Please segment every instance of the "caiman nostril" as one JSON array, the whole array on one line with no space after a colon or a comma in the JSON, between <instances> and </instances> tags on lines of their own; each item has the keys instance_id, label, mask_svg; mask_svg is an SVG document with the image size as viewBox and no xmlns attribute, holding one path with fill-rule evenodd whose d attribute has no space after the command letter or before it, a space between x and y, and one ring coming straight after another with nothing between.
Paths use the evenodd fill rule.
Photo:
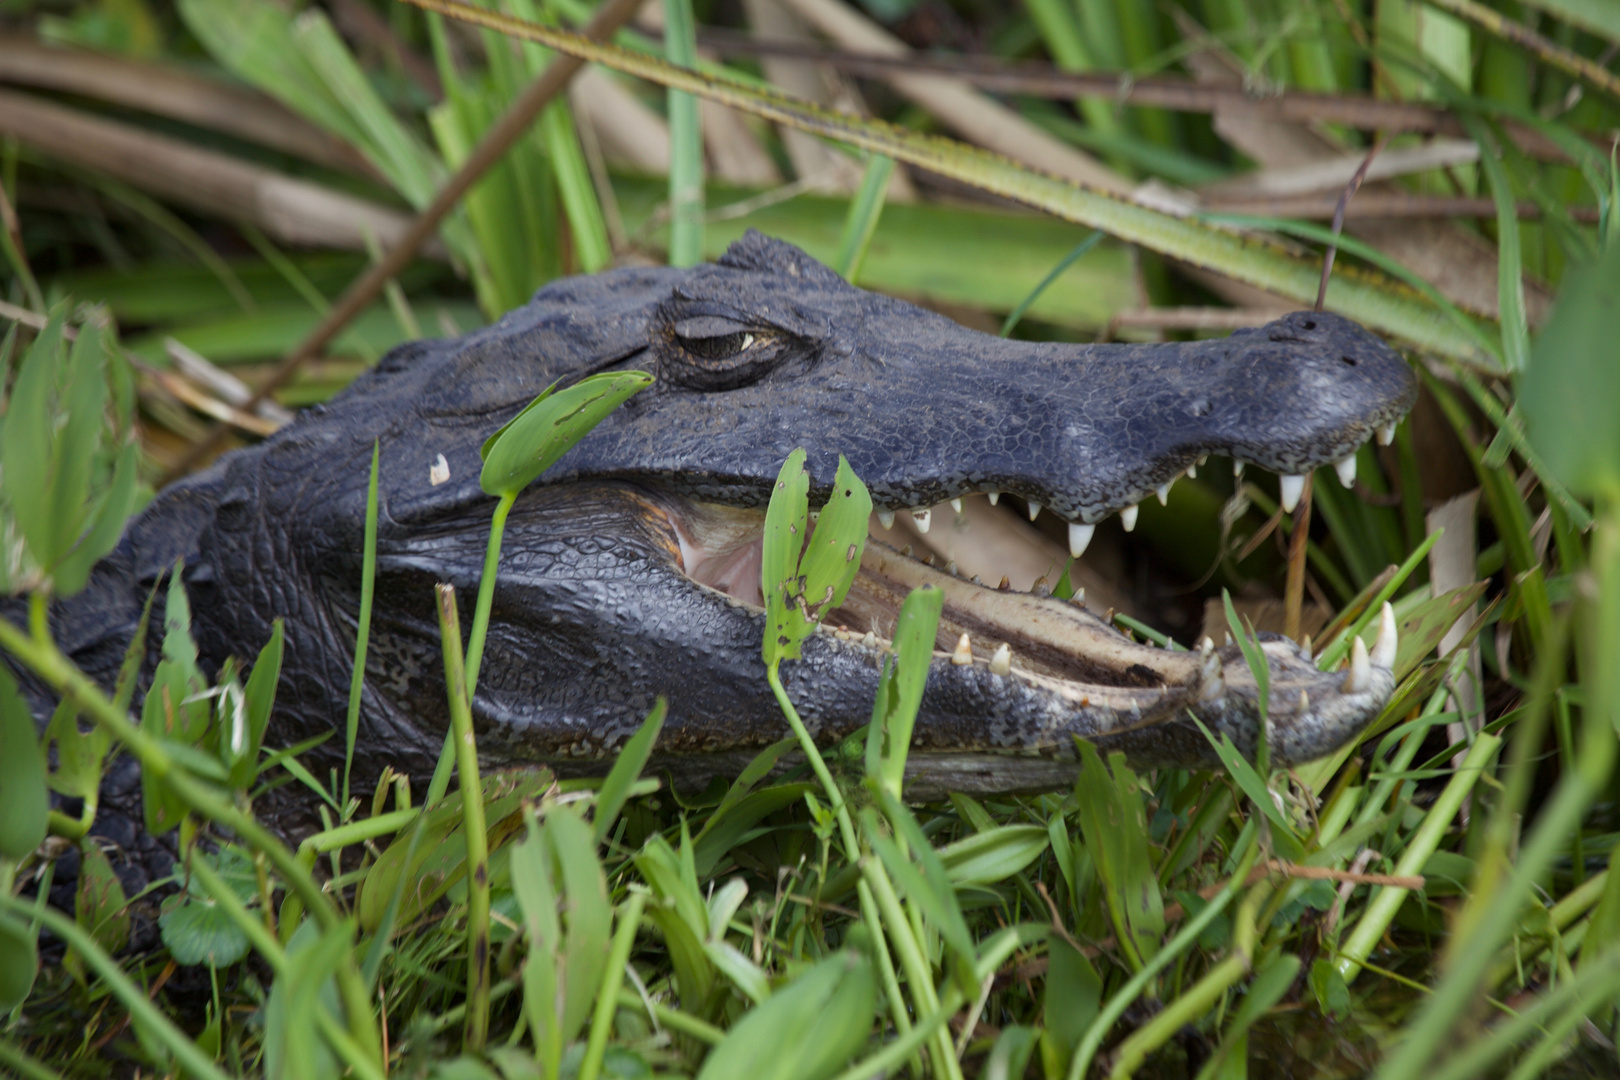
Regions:
<instances>
[{"instance_id":1,"label":"caiman nostril","mask_svg":"<svg viewBox=\"0 0 1620 1080\"><path fill-rule=\"evenodd\" d=\"M1348 365L1354 367L1358 365L1358 361L1354 358L1347 355L1341 355L1340 361Z\"/></svg>"}]
</instances>

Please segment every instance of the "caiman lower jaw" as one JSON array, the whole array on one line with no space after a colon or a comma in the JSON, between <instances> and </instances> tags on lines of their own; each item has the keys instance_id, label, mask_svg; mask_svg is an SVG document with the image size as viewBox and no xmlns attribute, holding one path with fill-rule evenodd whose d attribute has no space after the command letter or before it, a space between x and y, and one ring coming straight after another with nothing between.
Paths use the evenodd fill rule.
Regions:
<instances>
[{"instance_id":1,"label":"caiman lower jaw","mask_svg":"<svg viewBox=\"0 0 1620 1080\"><path fill-rule=\"evenodd\" d=\"M827 617L821 630L830 647L877 652L888 649L901 603L914 588L935 587L945 594L931 685L971 681L972 693L1040 698L1043 721L1021 723L1011 743L1005 731L978 744L963 744L959 728L950 737L951 745L918 746L945 756L980 753L1071 757L1076 734L1127 750L1138 763L1193 767L1211 763L1201 738L1156 739L1154 727L1187 726L1190 713L1213 731L1226 731L1245 752L1253 753L1259 734L1258 686L1238 644L1217 647L1206 638L1195 651L1172 650L1136 643L1078 603L966 581L871 538L844 606ZM1287 766L1328 754L1374 719L1393 692L1396 633L1393 614L1386 604L1378 639L1370 652L1357 640L1347 667L1337 672L1321 672L1298 644L1269 634L1260 643L1268 664L1267 742L1275 763ZM761 610L760 551L764 516L761 511L680 501L668 511L678 539L683 572L696 583L725 593L750 608Z\"/></svg>"}]
</instances>

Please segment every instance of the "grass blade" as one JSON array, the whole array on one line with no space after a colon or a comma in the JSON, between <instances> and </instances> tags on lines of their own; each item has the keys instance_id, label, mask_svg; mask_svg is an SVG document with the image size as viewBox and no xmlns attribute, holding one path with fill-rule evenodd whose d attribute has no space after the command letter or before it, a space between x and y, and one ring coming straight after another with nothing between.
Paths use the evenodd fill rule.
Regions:
<instances>
[{"instance_id":1,"label":"grass blade","mask_svg":"<svg viewBox=\"0 0 1620 1080\"><path fill-rule=\"evenodd\" d=\"M689 267L703 261L703 150L698 103L691 93L672 88L668 92L668 114L671 150L669 175L670 225L669 264L678 267ZM695 28L691 0L664 0L666 55L670 64L690 70L696 65Z\"/></svg>"}]
</instances>

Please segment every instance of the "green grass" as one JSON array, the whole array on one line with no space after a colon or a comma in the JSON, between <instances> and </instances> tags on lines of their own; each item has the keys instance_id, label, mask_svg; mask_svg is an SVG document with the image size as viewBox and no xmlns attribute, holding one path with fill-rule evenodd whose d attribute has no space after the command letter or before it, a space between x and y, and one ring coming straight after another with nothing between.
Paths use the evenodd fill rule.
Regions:
<instances>
[{"instance_id":1,"label":"green grass","mask_svg":"<svg viewBox=\"0 0 1620 1080\"><path fill-rule=\"evenodd\" d=\"M774 617L762 672L783 707L785 737L739 776L703 792L672 791L644 768L664 715L657 709L606 779L555 784L546 772L480 774L466 714L500 548L495 531L469 650L445 648L456 733L427 789L400 776L353 798L278 751L272 719L280 630L247 669L200 670L180 591L171 591L155 694L137 695L133 661L110 694L73 668L48 635L48 596L70 594L199 423L152 382L168 335L249 376L290 349L366 263L363 255L280 250L261 232L48 159L22 142L0 142L0 183L19 226L0 228L0 300L33 314L0 335L0 585L33 598L0 626L0 649L73 698L41 736L4 677L0 696L0 1072L35 1078L117 1075L458 1077L1313 1076L1612 1076L1620 1026L1620 877L1610 873L1620 663L1620 379L1615 372L1620 177L1589 140L1620 125L1620 104L1572 74L1620 41L1599 6L1567 0L1490 8L1535 25L1562 53L1537 55L1431 7L1348 20L1346 5L1197 0L1184 7L1251 87L1443 102L1484 153L1478 165L1391 181L1408 196L1481 195L1495 215L1449 223L1497 263L1474 293L1403 269L1378 237L1343 236L1338 260L1387 311L1432 313L1434 351L1412 350L1430 400L1385 451L1363 450L1356 493L1319 477L1306 569L1335 607L1316 647L1331 668L1391 600L1403 629L1395 699L1354 748L1287 773L1230 756L1223 772L1144 771L1084 751L1073 786L1039 795L904 804L900 780L937 612L924 592L909 600L870 729L847 746L816 749L779 677L806 627L790 588L839 588L838 571L779 544L766 583ZM561 100L471 191L439 237L447 260L414 264L286 398L306 404L413 332L461 333L519 304L546 281L633 255L686 263L714 256L748 225L791 239L864 286L946 306L985 329L1083 341L1139 306L1206 307L1217 297L1172 268L1176 258L1227 268L1311 265L1332 237L1320 222L1218 218L1167 224L907 137L889 136L851 197L751 191L705 180L697 100L640 82L633 93L672 123L671 178L618 175ZM277 167L392 205L421 208L550 55L401 6L376 9L445 90L435 103L377 37L358 47L324 17L258 1L185 0L174 13L139 4L15 8L13 19L58 39L205 68L257 87L370 163L369 176L338 178L286 156ZM1276 508L1272 490L1203 471L1143 514L1135 557L1164 592L1214 572L1204 597L1282 595L1283 565L1260 536ZM972 41L1074 71L1189 72L1196 39L1166 10L1115 0L1042 0L1025 8L956 10ZM1088 100L1014 104L1133 180L1188 185L1243 176L1267 150L1198 115ZM87 832L108 753L140 760L150 828L174 829L188 856L150 896L129 897ZM486 489L505 504L576 437L542 402L487 447ZM915 206L885 202L891 169L929 154L991 190L1028 196L1073 220L1014 213L929 188ZM1425 501L1480 489L1469 586L1435 596ZM733 8L670 0L668 45L623 30L624 47L737 77L726 92L744 106L761 68L705 61L690 36ZM253 818L254 799L288 777L320 789L326 828L292 849ZM39 903L68 849L81 864L72 917ZM1300 251L1227 252L1222 222L1290 238ZM158 950L128 952L131 906L161 908ZM1550 161L1515 148L1504 121L1530 125L1569 153ZM865 514L824 512L816 525L843 546L863 538ZM581 12L513 2L501 11L566 27ZM937 123L881 90L868 96L889 119ZM1341 154L1362 154L1373 134L1318 126ZM190 124L184 137L233 153L241 140ZM1462 652L1438 658L1440 635L1467 612ZM47 808L45 788L86 800L77 816ZM41 928L66 957L34 972ZM778 166L789 162L778 131L755 131ZM804 522L805 507L782 499L771 520ZM1147 248L1093 237L1112 223ZM1410 294L1365 275L1405 276Z\"/></svg>"}]
</instances>

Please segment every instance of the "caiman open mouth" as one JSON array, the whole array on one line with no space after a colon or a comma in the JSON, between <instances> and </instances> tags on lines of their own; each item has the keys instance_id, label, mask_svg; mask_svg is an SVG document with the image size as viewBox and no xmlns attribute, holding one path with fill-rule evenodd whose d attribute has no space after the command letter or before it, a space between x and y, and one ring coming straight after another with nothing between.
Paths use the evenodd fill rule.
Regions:
<instances>
[{"instance_id":1,"label":"caiman open mouth","mask_svg":"<svg viewBox=\"0 0 1620 1080\"><path fill-rule=\"evenodd\" d=\"M858 574L843 606L827 615L819 631L828 647L878 654L888 649L901 603L911 590L932 585L945 595L936 645L934 680L975 679L980 689L1042 698L1052 723L1020 725L1015 734L987 725L982 739L964 741L960 724L932 750L965 754L976 752L1071 757L1075 734L1115 745L1141 764L1189 765L1189 757L1209 759L1208 746L1188 716L1231 735L1241 749L1252 754L1259 739L1258 687L1238 644L1217 645L1207 637L1191 652L1136 642L1085 608L1083 595L1063 602L1041 586L1029 593L962 577L884 542L881 530L892 524L894 510L877 510ZM1330 753L1374 718L1393 692L1396 633L1393 612L1385 605L1377 642L1370 651L1357 639L1343 671L1319 671L1306 649L1278 635L1261 635L1270 677L1266 739L1277 764L1292 764ZM721 592L750 609L762 611L760 560L764 515L760 510L660 496L678 542L681 571L697 585ZM1078 556L1091 536L1092 525L1070 523L1071 550ZM959 499L942 507L909 510L925 532L932 513L960 511ZM1353 476L1353 450L1336 468L1347 484ZM917 730L921 747L930 741L925 725Z\"/></svg>"}]
</instances>

